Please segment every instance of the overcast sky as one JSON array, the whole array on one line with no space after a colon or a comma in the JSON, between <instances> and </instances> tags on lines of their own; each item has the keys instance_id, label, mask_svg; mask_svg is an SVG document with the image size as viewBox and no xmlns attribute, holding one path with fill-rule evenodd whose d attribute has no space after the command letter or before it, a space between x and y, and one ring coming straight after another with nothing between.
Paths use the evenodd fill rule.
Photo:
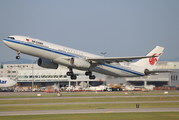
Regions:
<instances>
[{"instance_id":1,"label":"overcast sky","mask_svg":"<svg viewBox=\"0 0 179 120\"><path fill-rule=\"evenodd\" d=\"M99 55L103 52L107 52L106 57L142 56L145 55L156 46L160 46L165 47L164 53L160 59L174 59L179 57L179 0L87 0L16 0L0 0L0 56L1 54L0 61L8 61L15 60L16 52L7 47L2 41L5 38L11 35L19 35L28 36L61 45L69 47ZM31 59L31 56L21 54L21 57Z\"/></svg>"}]
</instances>

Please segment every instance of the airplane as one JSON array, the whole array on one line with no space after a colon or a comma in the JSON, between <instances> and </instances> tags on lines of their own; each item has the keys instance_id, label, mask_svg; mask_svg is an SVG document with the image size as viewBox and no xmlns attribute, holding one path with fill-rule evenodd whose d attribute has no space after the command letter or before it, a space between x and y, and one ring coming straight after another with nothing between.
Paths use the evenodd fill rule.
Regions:
<instances>
[{"instance_id":1,"label":"airplane","mask_svg":"<svg viewBox=\"0 0 179 120\"><path fill-rule=\"evenodd\" d=\"M160 72L162 71L154 71L152 70L156 68L155 65L159 58L162 54L164 49L163 47L157 46L145 56L123 57L104 57L78 50L63 46L54 44L37 39L32 38L24 36L13 35L5 39L3 39L4 44L6 45L10 48L16 51L17 54L16 59L20 59L20 55L18 54L22 53L33 56L38 57L39 57L37 64L42 67L52 69L57 69L59 64L65 66L69 68L69 71L67 72L67 76L71 76L72 81L73 80L78 79L76 75L73 71L73 69L76 69L86 71L84 75L89 76L89 79L95 79L96 77L91 72L95 72L111 76L118 77L132 77L145 76L156 73ZM130 62L134 60L135 60L138 59L138 61L136 62Z\"/></svg>"},{"instance_id":2,"label":"airplane","mask_svg":"<svg viewBox=\"0 0 179 120\"><path fill-rule=\"evenodd\" d=\"M0 88L12 87L13 86L17 84L17 82L8 77L0 77Z\"/></svg>"}]
</instances>

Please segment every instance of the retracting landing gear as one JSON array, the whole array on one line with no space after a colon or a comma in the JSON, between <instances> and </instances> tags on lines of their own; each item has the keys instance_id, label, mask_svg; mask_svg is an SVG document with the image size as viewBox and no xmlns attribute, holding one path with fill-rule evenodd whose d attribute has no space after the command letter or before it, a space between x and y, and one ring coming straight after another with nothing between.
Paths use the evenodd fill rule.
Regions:
<instances>
[{"instance_id":1,"label":"retracting landing gear","mask_svg":"<svg viewBox=\"0 0 179 120\"><path fill-rule=\"evenodd\" d=\"M66 73L67 76L71 76L72 81L73 80L76 80L77 76L73 73L72 68L69 68L69 72Z\"/></svg>"},{"instance_id":2,"label":"retracting landing gear","mask_svg":"<svg viewBox=\"0 0 179 120\"><path fill-rule=\"evenodd\" d=\"M77 78L77 77L73 72L72 68L69 68L69 72L66 73L67 76L71 76L72 81L73 80L76 80ZM93 76L91 71L89 71L85 72L85 75L90 77L88 78L90 79L95 79L96 78L94 74Z\"/></svg>"},{"instance_id":3,"label":"retracting landing gear","mask_svg":"<svg viewBox=\"0 0 179 120\"><path fill-rule=\"evenodd\" d=\"M89 71L85 72L85 75L90 77L88 78L90 79L95 79L96 78L94 74L93 76L91 71Z\"/></svg>"},{"instance_id":4,"label":"retracting landing gear","mask_svg":"<svg viewBox=\"0 0 179 120\"><path fill-rule=\"evenodd\" d=\"M20 55L19 57L20 51L16 51L17 54L16 59L20 59Z\"/></svg>"},{"instance_id":5,"label":"retracting landing gear","mask_svg":"<svg viewBox=\"0 0 179 120\"><path fill-rule=\"evenodd\" d=\"M72 80L76 80L77 76L74 74L72 74L71 77Z\"/></svg>"}]
</instances>

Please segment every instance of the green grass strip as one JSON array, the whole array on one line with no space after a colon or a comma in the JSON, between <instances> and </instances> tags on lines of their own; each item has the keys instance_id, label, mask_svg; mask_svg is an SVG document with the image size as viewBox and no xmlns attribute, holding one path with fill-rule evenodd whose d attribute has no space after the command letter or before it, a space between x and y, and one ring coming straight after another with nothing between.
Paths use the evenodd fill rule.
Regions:
<instances>
[{"instance_id":1,"label":"green grass strip","mask_svg":"<svg viewBox=\"0 0 179 120\"><path fill-rule=\"evenodd\" d=\"M179 112L152 112L150 113L110 113L86 114L64 114L46 115L29 115L23 116L25 115L17 116L1 116L0 119L3 120L36 120L34 119L41 120L58 120L56 119L63 120L178 120L179 116Z\"/></svg>"},{"instance_id":2,"label":"green grass strip","mask_svg":"<svg viewBox=\"0 0 179 120\"><path fill-rule=\"evenodd\" d=\"M0 104L22 104L39 103L70 103L74 102L72 103L81 102L111 102L128 101L179 101L179 97L161 97L163 98L159 97L135 97L133 98L129 97L125 97L123 98L76 98L70 99L72 98L55 99L32 99L34 100L30 99L16 100L0 100Z\"/></svg>"},{"instance_id":3,"label":"green grass strip","mask_svg":"<svg viewBox=\"0 0 179 120\"><path fill-rule=\"evenodd\" d=\"M36 105L20 106L22 105L18 106L2 106L0 107L0 111L24 111L41 110L61 110L78 109L95 109L102 108L106 109L115 108L135 108L137 102L135 103L122 103L118 104L120 103L108 104L70 104L54 105ZM160 108L175 107L179 107L179 102L175 103L140 103L139 106L141 108Z\"/></svg>"}]
</instances>

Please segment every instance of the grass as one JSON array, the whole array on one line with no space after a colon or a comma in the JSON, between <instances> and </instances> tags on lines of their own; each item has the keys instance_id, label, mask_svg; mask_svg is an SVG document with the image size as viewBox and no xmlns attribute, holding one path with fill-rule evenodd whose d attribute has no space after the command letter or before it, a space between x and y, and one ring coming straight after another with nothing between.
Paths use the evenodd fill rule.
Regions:
<instances>
[{"instance_id":1,"label":"grass","mask_svg":"<svg viewBox=\"0 0 179 120\"><path fill-rule=\"evenodd\" d=\"M95 109L102 108L106 109L115 108L135 108L137 102L135 103L122 103L106 104L79 104L81 105L77 104L69 104L53 105L32 105L22 106L24 105L16 106L2 106L0 107L0 111L24 111L41 110L61 110L78 109ZM179 107L179 102L175 103L140 103L139 106L141 108L160 108L175 107Z\"/></svg>"},{"instance_id":2,"label":"grass","mask_svg":"<svg viewBox=\"0 0 179 120\"><path fill-rule=\"evenodd\" d=\"M62 97L80 97L95 96L125 96L125 92L120 91L118 92L96 92L98 93L94 92L71 92L73 93L69 92L70 93L66 92L62 92L61 95L62 93ZM179 95L179 92L173 91L169 91L169 94L164 94L164 91L156 91L144 92L136 91L138 92L133 91L129 91L128 94L130 97L133 92L135 96L136 95ZM35 92L31 94L27 94L29 93L27 91L26 95L19 95L22 93L15 93L13 96L12 94L8 96L7 95L5 96L0 96L0 98L25 98L38 97L37 94L39 94ZM57 97L57 93L49 93L41 92L42 96L40 97Z\"/></svg>"},{"instance_id":3,"label":"grass","mask_svg":"<svg viewBox=\"0 0 179 120\"><path fill-rule=\"evenodd\" d=\"M46 115L30 115L22 116L24 115L18 116L1 116L0 119L3 120L30 120L34 119L43 120L54 120L58 119L63 120L78 120L82 119L87 120L120 120L118 119L127 120L178 120L179 116L179 113L177 112L153 112L149 113L107 113L89 114L64 114Z\"/></svg>"},{"instance_id":4,"label":"grass","mask_svg":"<svg viewBox=\"0 0 179 120\"><path fill-rule=\"evenodd\" d=\"M129 97L125 97L121 98L76 98L70 99L72 98L54 99L32 99L34 100L30 99L16 100L0 100L0 104L23 104L40 103L69 103L74 102L72 103L83 102L111 102L128 101L179 101L179 97L162 97L162 99L159 98L161 97L131 97L133 98Z\"/></svg>"}]
</instances>

